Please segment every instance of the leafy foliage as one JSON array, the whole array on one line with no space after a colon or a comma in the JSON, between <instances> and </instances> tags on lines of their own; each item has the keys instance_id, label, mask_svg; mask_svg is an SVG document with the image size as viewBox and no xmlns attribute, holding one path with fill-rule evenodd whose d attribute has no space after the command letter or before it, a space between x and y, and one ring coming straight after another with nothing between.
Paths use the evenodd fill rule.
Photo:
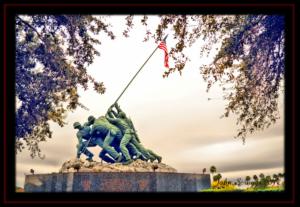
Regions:
<instances>
[{"instance_id":1,"label":"leafy foliage","mask_svg":"<svg viewBox=\"0 0 300 207\"><path fill-rule=\"evenodd\" d=\"M218 82L224 91L224 99L229 102L222 117L228 117L231 112L237 115L237 124L239 127L237 137L241 138L245 142L245 137L257 130L262 130L275 123L279 117L278 108L278 102L280 82L283 78L284 72L284 17L276 15L162 15L160 23L155 32L147 31L146 42L149 38L149 33L157 41L161 40L164 34L167 29L172 29L173 37L177 42L170 50L170 55L175 64L174 68L170 68L163 76L168 77L171 73L178 71L181 75L186 63L189 59L185 54L186 48L192 46L199 38L205 41L204 45L200 50L200 57L209 53L222 39L222 43L218 53L211 64L207 65L201 66L200 70L203 77L207 84L207 92L212 85ZM144 25L147 18L143 17L142 24Z\"/></svg>"},{"instance_id":2,"label":"leafy foliage","mask_svg":"<svg viewBox=\"0 0 300 207\"><path fill-rule=\"evenodd\" d=\"M237 187L234 185L229 181L228 182L225 178L225 180L215 181L212 182L211 188L215 190L224 191L230 191L237 190Z\"/></svg>"},{"instance_id":3,"label":"leafy foliage","mask_svg":"<svg viewBox=\"0 0 300 207\"><path fill-rule=\"evenodd\" d=\"M275 184L280 185L281 181L282 181L281 178L285 178L284 177L282 173L275 174L274 173L272 177L269 175L265 176L262 172L259 176L259 177L255 175L253 177L254 182L249 182L251 178L249 177L251 176L246 176L250 178L248 182L245 183L247 184L251 184L252 188L254 188L261 189L270 187L271 184ZM283 186L283 183L282 184Z\"/></svg>"},{"instance_id":4,"label":"leafy foliage","mask_svg":"<svg viewBox=\"0 0 300 207\"><path fill-rule=\"evenodd\" d=\"M217 175L213 176L213 180L216 181L220 182L219 181L221 180L222 176L219 172Z\"/></svg>"},{"instance_id":5,"label":"leafy foliage","mask_svg":"<svg viewBox=\"0 0 300 207\"><path fill-rule=\"evenodd\" d=\"M253 175L253 182L250 182L251 178L250 176L246 176L244 181L242 178L237 178L235 182L229 181L226 178L222 180L222 176L219 172L218 174L213 176L213 180L211 186L211 188L204 190L200 192L228 192L232 191L241 192L250 192L279 191L283 191L285 185L283 180L282 182L282 178L284 178L284 174L282 173L273 174L273 176L268 175L266 176L262 173L259 174L259 176L255 175ZM241 184L245 184L249 186L245 186L241 187L243 185Z\"/></svg>"},{"instance_id":6,"label":"leafy foliage","mask_svg":"<svg viewBox=\"0 0 300 207\"><path fill-rule=\"evenodd\" d=\"M251 177L250 176L246 176L245 179L245 183L247 184L251 181Z\"/></svg>"},{"instance_id":7,"label":"leafy foliage","mask_svg":"<svg viewBox=\"0 0 300 207\"><path fill-rule=\"evenodd\" d=\"M212 174L216 173L217 170L215 166L211 166L210 169L210 171Z\"/></svg>"},{"instance_id":8,"label":"leafy foliage","mask_svg":"<svg viewBox=\"0 0 300 207\"><path fill-rule=\"evenodd\" d=\"M95 44L100 44L100 41L92 37L102 32L106 33L111 39L115 39L113 33L108 30L108 26L99 18L87 15L83 16L77 15L46 15L20 16L16 17L16 96L21 106L16 110L16 152L25 148L23 142L25 141L33 158L37 155L41 157L39 143L51 137L51 132L47 121L51 120L57 123L61 126L65 126L64 117L67 110L74 110L78 106L84 107L78 100L77 86L81 86L86 90L88 87L88 81L92 82L96 91L103 94L105 90L103 83L99 83L86 73L86 67L93 62L95 56L100 54L94 47Z\"/></svg>"}]
</instances>

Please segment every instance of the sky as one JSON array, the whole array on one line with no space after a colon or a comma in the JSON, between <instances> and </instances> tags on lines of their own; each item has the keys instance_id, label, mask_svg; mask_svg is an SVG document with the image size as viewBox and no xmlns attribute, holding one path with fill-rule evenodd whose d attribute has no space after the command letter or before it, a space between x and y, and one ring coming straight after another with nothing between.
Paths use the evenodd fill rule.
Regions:
<instances>
[{"instance_id":1,"label":"sky","mask_svg":"<svg viewBox=\"0 0 300 207\"><path fill-rule=\"evenodd\" d=\"M237 129L235 116L220 119L227 102L222 99L222 91L218 84L214 85L207 94L206 89L206 84L202 78L199 69L202 64L208 64L213 58L214 53L207 57L200 57L200 47L204 40L198 40L193 47L188 48L186 52L191 61L187 63L181 76L177 73L172 74L167 78L161 77L166 69L163 64L164 54L162 50L157 50L152 57L126 91L119 101L119 105L133 121L143 145L162 156L162 162L176 168L178 172L195 173L201 173L203 168L209 169L213 164L224 178L232 179L261 173L270 174L284 172L284 134L283 93L279 98L279 109L281 117L276 123L266 130L247 136L245 145L240 139L234 139ZM103 34L98 35L102 45L96 46L101 55L96 57L94 63L88 67L88 73L99 81L103 81L106 88L105 94L101 95L92 90L92 85L85 91L79 87L80 102L89 108L89 112L79 107L73 112L68 112L66 119L67 125L62 128L55 123L49 122L53 133L53 137L40 145L42 152L47 157L43 160L38 158L32 159L26 150L17 154L16 171L16 181L18 186L24 186L25 175L32 168L37 173L47 173L58 172L62 164L66 161L76 157L76 146L77 142L76 133L72 126L75 121L85 123L89 115L100 116L105 114L109 106L115 101L127 84L156 47L155 41L143 42L145 29L134 20L135 27L130 33L130 38L122 37L122 33L125 28L125 16L112 16L109 20L112 24L112 30L117 36L116 40L111 40ZM152 16L149 20L149 29L157 23L157 17ZM98 155L101 149L96 147L90 150L95 154L95 160L99 161ZM168 49L175 43L170 35L167 40ZM172 66L172 60L168 65Z\"/></svg>"}]
</instances>

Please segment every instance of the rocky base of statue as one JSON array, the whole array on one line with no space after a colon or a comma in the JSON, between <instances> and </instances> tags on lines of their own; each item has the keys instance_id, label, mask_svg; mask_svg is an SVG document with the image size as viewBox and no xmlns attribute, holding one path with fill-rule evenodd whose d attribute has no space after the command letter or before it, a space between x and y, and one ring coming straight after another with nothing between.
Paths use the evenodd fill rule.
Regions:
<instances>
[{"instance_id":1,"label":"rocky base of statue","mask_svg":"<svg viewBox=\"0 0 300 207\"><path fill-rule=\"evenodd\" d=\"M76 172L166 172L173 173L177 172L177 170L163 163L153 162L148 162L138 159L134 161L128 165L124 165L121 163L113 163L115 164L103 163L94 161L90 161L79 159L71 159L71 160L64 162L59 172L61 173Z\"/></svg>"}]
</instances>

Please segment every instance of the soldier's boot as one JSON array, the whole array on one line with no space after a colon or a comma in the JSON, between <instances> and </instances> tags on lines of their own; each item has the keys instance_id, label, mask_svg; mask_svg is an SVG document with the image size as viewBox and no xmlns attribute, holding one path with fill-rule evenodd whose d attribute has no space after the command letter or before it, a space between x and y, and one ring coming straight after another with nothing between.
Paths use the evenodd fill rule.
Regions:
<instances>
[{"instance_id":1,"label":"soldier's boot","mask_svg":"<svg viewBox=\"0 0 300 207\"><path fill-rule=\"evenodd\" d=\"M151 160L151 155L142 153L140 154L138 159L140 159L146 162L149 162L147 161Z\"/></svg>"},{"instance_id":2,"label":"soldier's boot","mask_svg":"<svg viewBox=\"0 0 300 207\"><path fill-rule=\"evenodd\" d=\"M148 160L145 156L144 157L142 153L140 156L140 157L137 158L146 162L149 160L149 158Z\"/></svg>"},{"instance_id":3,"label":"soldier's boot","mask_svg":"<svg viewBox=\"0 0 300 207\"><path fill-rule=\"evenodd\" d=\"M93 161L93 156L91 156L85 159L88 161L91 162Z\"/></svg>"},{"instance_id":4,"label":"soldier's boot","mask_svg":"<svg viewBox=\"0 0 300 207\"><path fill-rule=\"evenodd\" d=\"M153 162L157 159L153 156L151 155L150 155L150 161Z\"/></svg>"},{"instance_id":5,"label":"soldier's boot","mask_svg":"<svg viewBox=\"0 0 300 207\"><path fill-rule=\"evenodd\" d=\"M141 159L144 157L142 155L139 151L135 156L134 160Z\"/></svg>"},{"instance_id":6,"label":"soldier's boot","mask_svg":"<svg viewBox=\"0 0 300 207\"><path fill-rule=\"evenodd\" d=\"M122 158L120 162L123 163L127 161L126 157L124 156L122 156Z\"/></svg>"},{"instance_id":7,"label":"soldier's boot","mask_svg":"<svg viewBox=\"0 0 300 207\"><path fill-rule=\"evenodd\" d=\"M149 149L147 150L149 154L155 158L158 162L159 164L161 162L162 158L162 157L152 151L152 150Z\"/></svg>"},{"instance_id":8,"label":"soldier's boot","mask_svg":"<svg viewBox=\"0 0 300 207\"><path fill-rule=\"evenodd\" d=\"M122 161L123 157L124 156L120 155L116 158L116 163L120 163Z\"/></svg>"},{"instance_id":9,"label":"soldier's boot","mask_svg":"<svg viewBox=\"0 0 300 207\"><path fill-rule=\"evenodd\" d=\"M93 162L93 158L91 157L85 159L88 160L86 161Z\"/></svg>"},{"instance_id":10,"label":"soldier's boot","mask_svg":"<svg viewBox=\"0 0 300 207\"><path fill-rule=\"evenodd\" d=\"M125 165L128 165L132 163L134 161L131 159L127 160L121 164Z\"/></svg>"},{"instance_id":11,"label":"soldier's boot","mask_svg":"<svg viewBox=\"0 0 300 207\"><path fill-rule=\"evenodd\" d=\"M142 154L141 155L138 159L142 160L146 162L150 159L148 158Z\"/></svg>"},{"instance_id":12,"label":"soldier's boot","mask_svg":"<svg viewBox=\"0 0 300 207\"><path fill-rule=\"evenodd\" d=\"M106 155L106 151L104 150L102 150L99 154L99 158L101 159L107 163L115 163L115 160Z\"/></svg>"},{"instance_id":13,"label":"soldier's boot","mask_svg":"<svg viewBox=\"0 0 300 207\"><path fill-rule=\"evenodd\" d=\"M92 159L94 155L93 156L93 152L92 154L89 150L86 149L84 153L88 158L85 159L91 162L92 161L94 160Z\"/></svg>"},{"instance_id":14,"label":"soldier's boot","mask_svg":"<svg viewBox=\"0 0 300 207\"><path fill-rule=\"evenodd\" d=\"M139 152L137 148L131 143L128 143L127 148L131 157L135 160L140 159L142 159L142 155L141 152Z\"/></svg>"}]
</instances>

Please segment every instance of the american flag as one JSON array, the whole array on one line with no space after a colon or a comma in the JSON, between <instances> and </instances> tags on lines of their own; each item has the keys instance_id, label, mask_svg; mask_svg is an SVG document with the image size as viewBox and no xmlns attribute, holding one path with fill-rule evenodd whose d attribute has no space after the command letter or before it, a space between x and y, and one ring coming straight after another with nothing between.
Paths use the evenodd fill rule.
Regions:
<instances>
[{"instance_id":1,"label":"american flag","mask_svg":"<svg viewBox=\"0 0 300 207\"><path fill-rule=\"evenodd\" d=\"M162 51L163 49L165 54L164 61L164 66L168 68L169 68L168 61L168 53L166 44L163 40L158 46L158 48L162 49Z\"/></svg>"}]
</instances>

